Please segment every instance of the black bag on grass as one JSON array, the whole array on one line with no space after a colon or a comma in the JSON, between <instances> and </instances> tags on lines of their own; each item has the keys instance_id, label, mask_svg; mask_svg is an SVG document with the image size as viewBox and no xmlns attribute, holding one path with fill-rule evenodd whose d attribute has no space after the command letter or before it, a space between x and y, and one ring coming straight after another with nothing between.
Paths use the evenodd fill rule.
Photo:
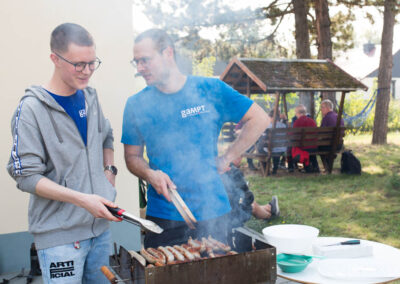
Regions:
<instances>
[{"instance_id":1,"label":"black bag on grass","mask_svg":"<svg viewBox=\"0 0 400 284\"><path fill-rule=\"evenodd\" d=\"M360 175L361 173L361 164L359 160L355 156L352 152L351 150L347 150L342 153L341 162L341 173L351 174L355 174Z\"/></svg>"}]
</instances>

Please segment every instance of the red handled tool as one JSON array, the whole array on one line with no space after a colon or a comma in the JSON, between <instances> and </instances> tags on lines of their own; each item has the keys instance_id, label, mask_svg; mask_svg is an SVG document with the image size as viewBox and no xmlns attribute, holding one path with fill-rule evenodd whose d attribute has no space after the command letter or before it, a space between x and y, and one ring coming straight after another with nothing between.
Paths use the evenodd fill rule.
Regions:
<instances>
[{"instance_id":1,"label":"red handled tool","mask_svg":"<svg viewBox=\"0 0 400 284\"><path fill-rule=\"evenodd\" d=\"M117 207L117 208L110 207L106 205L105 204L106 207L114 216L123 220L131 223L151 232L159 234L163 233L163 229L155 223L149 220L144 219L134 216L134 215L127 212L123 209Z\"/></svg>"}]
</instances>

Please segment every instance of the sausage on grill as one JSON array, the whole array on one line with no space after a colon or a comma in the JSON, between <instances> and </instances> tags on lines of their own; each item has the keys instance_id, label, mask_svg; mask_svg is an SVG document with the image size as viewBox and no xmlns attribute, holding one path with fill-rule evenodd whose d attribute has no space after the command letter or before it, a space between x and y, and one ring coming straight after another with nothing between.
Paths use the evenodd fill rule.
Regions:
<instances>
[{"instance_id":1,"label":"sausage on grill","mask_svg":"<svg viewBox=\"0 0 400 284\"><path fill-rule=\"evenodd\" d=\"M160 251L154 248L148 248L147 251L148 252L152 255L157 259L157 262L165 264L166 262L166 258L164 254Z\"/></svg>"},{"instance_id":2,"label":"sausage on grill","mask_svg":"<svg viewBox=\"0 0 400 284\"><path fill-rule=\"evenodd\" d=\"M189 236L188 243L192 248L197 250L201 253L205 251L205 247L204 244L196 239L193 239L190 237Z\"/></svg>"},{"instance_id":3,"label":"sausage on grill","mask_svg":"<svg viewBox=\"0 0 400 284\"><path fill-rule=\"evenodd\" d=\"M174 261L174 259L175 259L173 254L167 249L165 247L159 246L157 249L163 253L166 257L167 264L168 263L170 263Z\"/></svg>"},{"instance_id":4,"label":"sausage on grill","mask_svg":"<svg viewBox=\"0 0 400 284\"><path fill-rule=\"evenodd\" d=\"M210 236L208 237L208 241L217 247L218 247L222 250L226 252L230 251L231 249L231 247L215 239Z\"/></svg>"},{"instance_id":5,"label":"sausage on grill","mask_svg":"<svg viewBox=\"0 0 400 284\"><path fill-rule=\"evenodd\" d=\"M158 260L158 259L148 252L146 249L142 248L140 251L140 253L146 260L148 262L152 264L156 263Z\"/></svg>"},{"instance_id":6,"label":"sausage on grill","mask_svg":"<svg viewBox=\"0 0 400 284\"><path fill-rule=\"evenodd\" d=\"M166 246L166 247L174 256L176 260L180 261L184 261L185 259L185 257L178 251L174 248L170 246Z\"/></svg>"},{"instance_id":7,"label":"sausage on grill","mask_svg":"<svg viewBox=\"0 0 400 284\"><path fill-rule=\"evenodd\" d=\"M187 244L182 244L181 246L189 251L196 259L201 258L200 252L189 245Z\"/></svg>"},{"instance_id":8,"label":"sausage on grill","mask_svg":"<svg viewBox=\"0 0 400 284\"><path fill-rule=\"evenodd\" d=\"M194 255L188 251L188 250L183 247L178 245L174 245L173 248L174 248L178 251L187 259L191 261L195 259Z\"/></svg>"}]
</instances>

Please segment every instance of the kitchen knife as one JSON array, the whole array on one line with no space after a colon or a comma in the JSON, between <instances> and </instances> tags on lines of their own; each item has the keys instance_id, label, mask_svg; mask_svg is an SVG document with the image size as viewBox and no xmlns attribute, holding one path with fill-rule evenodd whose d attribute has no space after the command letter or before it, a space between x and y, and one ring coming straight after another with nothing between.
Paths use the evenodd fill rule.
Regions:
<instances>
[{"instance_id":1,"label":"kitchen knife","mask_svg":"<svg viewBox=\"0 0 400 284\"><path fill-rule=\"evenodd\" d=\"M345 245L356 245L360 244L360 240L353 239L355 240L350 240L337 243L326 245L324 246L330 246Z\"/></svg>"}]
</instances>

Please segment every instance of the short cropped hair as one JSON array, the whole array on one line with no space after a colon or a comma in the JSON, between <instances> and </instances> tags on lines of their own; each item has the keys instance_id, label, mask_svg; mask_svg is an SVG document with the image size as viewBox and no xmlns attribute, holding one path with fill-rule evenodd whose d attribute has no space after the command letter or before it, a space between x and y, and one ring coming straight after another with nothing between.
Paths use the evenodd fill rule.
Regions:
<instances>
[{"instance_id":1,"label":"short cropped hair","mask_svg":"<svg viewBox=\"0 0 400 284\"><path fill-rule=\"evenodd\" d=\"M172 48L175 58L175 48L174 43L172 39L164 30L160 29L150 29L143 32L137 36L134 42L135 44L143 40L143 39L150 38L155 44L156 49L161 53L165 48L170 47Z\"/></svg>"},{"instance_id":2,"label":"short cropped hair","mask_svg":"<svg viewBox=\"0 0 400 284\"><path fill-rule=\"evenodd\" d=\"M299 104L296 108L295 110L296 112L297 113L305 115L307 114L307 111L305 106L301 104Z\"/></svg>"},{"instance_id":3,"label":"short cropped hair","mask_svg":"<svg viewBox=\"0 0 400 284\"><path fill-rule=\"evenodd\" d=\"M322 101L321 104L322 105L323 105L328 108L328 109L333 110L333 103L328 99L326 99Z\"/></svg>"},{"instance_id":4,"label":"short cropped hair","mask_svg":"<svg viewBox=\"0 0 400 284\"><path fill-rule=\"evenodd\" d=\"M67 52L69 44L73 43L79 46L93 46L94 42L92 37L88 31L80 25L72 23L65 23L56 27L53 31L51 35L50 46L52 52Z\"/></svg>"}]
</instances>

